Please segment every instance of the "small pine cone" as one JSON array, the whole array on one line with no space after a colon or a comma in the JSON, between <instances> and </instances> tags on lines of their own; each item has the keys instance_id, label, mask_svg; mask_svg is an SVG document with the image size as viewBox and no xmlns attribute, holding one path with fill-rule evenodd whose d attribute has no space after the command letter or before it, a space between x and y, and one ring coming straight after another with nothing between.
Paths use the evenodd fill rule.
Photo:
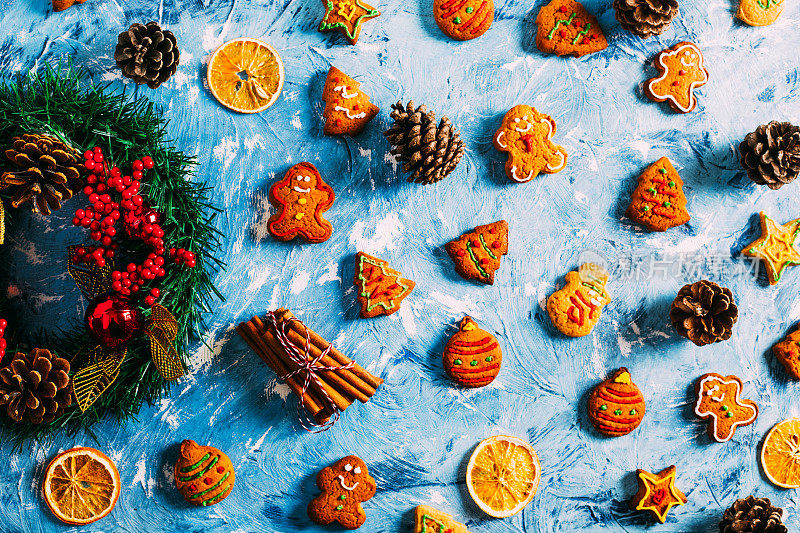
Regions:
<instances>
[{"instance_id":1,"label":"small pine cone","mask_svg":"<svg viewBox=\"0 0 800 533\"><path fill-rule=\"evenodd\" d=\"M124 76L132 79L138 84L145 84L154 89L170 78L176 72L179 62L179 51L176 38L170 30L162 30L157 22L149 22L145 25L138 23L132 24L128 30L119 34L114 56L117 66L121 68Z\"/></svg>"},{"instance_id":2,"label":"small pine cone","mask_svg":"<svg viewBox=\"0 0 800 533\"><path fill-rule=\"evenodd\" d=\"M34 349L28 354L16 353L9 365L0 369L0 406L6 406L8 416L15 421L36 424L50 422L63 413L66 407L72 404L73 390L69 375L70 365L66 359L59 358L46 349Z\"/></svg>"},{"instance_id":3,"label":"small pine cone","mask_svg":"<svg viewBox=\"0 0 800 533\"><path fill-rule=\"evenodd\" d=\"M622 27L644 39L654 35L658 35L664 32L679 12L679 6L677 0L614 0L613 4L616 18Z\"/></svg>"},{"instance_id":4,"label":"small pine cone","mask_svg":"<svg viewBox=\"0 0 800 533\"><path fill-rule=\"evenodd\" d=\"M800 171L800 127L784 122L773 121L768 124L759 126L754 132L749 133L739 145L740 159L742 164L751 180L758 184L765 185L772 189L778 189L784 185L796 179Z\"/></svg>"},{"instance_id":5,"label":"small pine cone","mask_svg":"<svg viewBox=\"0 0 800 533\"><path fill-rule=\"evenodd\" d=\"M86 170L80 159L79 152L56 138L47 135L26 134L12 139L12 148L5 151L6 157L22 170L6 172L0 176L0 189L10 191L12 195L12 205L15 209L29 200L32 204L33 211L48 215L54 210L60 209L63 200L71 198L75 192L83 188L83 180Z\"/></svg>"},{"instance_id":6,"label":"small pine cone","mask_svg":"<svg viewBox=\"0 0 800 533\"><path fill-rule=\"evenodd\" d=\"M670 319L677 332L699 346L705 345L726 340L731 337L732 329L738 318L738 310L730 290L710 281L704 280L683 287L678 293L672 304L670 312Z\"/></svg>"},{"instance_id":7,"label":"small pine cone","mask_svg":"<svg viewBox=\"0 0 800 533\"><path fill-rule=\"evenodd\" d=\"M397 156L405 173L412 173L407 181L424 184L434 183L443 179L455 169L464 153L464 144L459 135L447 117L442 117L437 128L434 112L428 112L424 104L416 109L412 100L405 107L399 101L391 106L392 110L390 117L394 120L394 124L384 134L393 146L391 154Z\"/></svg>"},{"instance_id":8,"label":"small pine cone","mask_svg":"<svg viewBox=\"0 0 800 533\"><path fill-rule=\"evenodd\" d=\"M783 509L773 506L768 498L756 498L752 495L745 498L736 500L725 512L719 524L719 533L787 533L788 529L782 522Z\"/></svg>"}]
</instances>

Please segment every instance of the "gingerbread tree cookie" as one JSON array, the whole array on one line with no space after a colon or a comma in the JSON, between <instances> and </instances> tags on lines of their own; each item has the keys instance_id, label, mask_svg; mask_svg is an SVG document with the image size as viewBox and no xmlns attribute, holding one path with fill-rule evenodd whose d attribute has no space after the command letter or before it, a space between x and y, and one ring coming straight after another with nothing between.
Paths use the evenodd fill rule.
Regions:
<instances>
[{"instance_id":1,"label":"gingerbread tree cookie","mask_svg":"<svg viewBox=\"0 0 800 533\"><path fill-rule=\"evenodd\" d=\"M360 0L322 0L326 10L322 21L319 28L319 32L324 32L338 30L354 45L356 44L359 36L363 22L379 16L380 12L371 6Z\"/></svg>"},{"instance_id":2,"label":"gingerbread tree cookie","mask_svg":"<svg viewBox=\"0 0 800 533\"><path fill-rule=\"evenodd\" d=\"M447 514L428 506L422 505L416 507L415 512L415 525L413 533L469 533L463 523L458 522L451 516Z\"/></svg>"},{"instance_id":3,"label":"gingerbread tree cookie","mask_svg":"<svg viewBox=\"0 0 800 533\"><path fill-rule=\"evenodd\" d=\"M536 42L538 49L543 52L555 54L560 56L571 55L578 57L603 50L609 46L596 18L588 13L582 4L574 0L554 0L540 9L536 22L538 27Z\"/></svg>"},{"instance_id":4,"label":"gingerbread tree cookie","mask_svg":"<svg viewBox=\"0 0 800 533\"><path fill-rule=\"evenodd\" d=\"M331 236L333 229L331 224L322 217L334 202L335 194L331 187L323 181L318 171L311 163L305 162L292 166L283 178L274 184L270 190L270 202L278 209L268 220L268 230L273 237L282 241L289 241L297 236L311 243L323 242Z\"/></svg>"},{"instance_id":5,"label":"gingerbread tree cookie","mask_svg":"<svg viewBox=\"0 0 800 533\"><path fill-rule=\"evenodd\" d=\"M743 386L741 379L733 375L725 376L715 373L707 373L698 378L695 388L697 399L695 405L695 415L708 420L708 433L710 437L718 442L726 442L732 438L737 427L751 424L756 420L758 413L758 407L756 403L750 400L740 398Z\"/></svg>"},{"instance_id":6,"label":"gingerbread tree cookie","mask_svg":"<svg viewBox=\"0 0 800 533\"><path fill-rule=\"evenodd\" d=\"M551 142L556 129L556 124L552 118L527 105L517 105L506 113L501 126L495 134L492 142L498 151L509 153L505 168L506 173L510 180L521 183L531 181L540 173L553 173L561 171L566 165L567 155L564 148Z\"/></svg>"},{"instance_id":7,"label":"gingerbread tree cookie","mask_svg":"<svg viewBox=\"0 0 800 533\"><path fill-rule=\"evenodd\" d=\"M800 219L796 219L783 225L778 224L763 212L760 212L762 236L757 240L745 247L742 253L746 256L757 258L762 260L767 268L767 273L770 284L778 284L786 267L800 264L800 250L796 247L795 242L800 232Z\"/></svg>"},{"instance_id":8,"label":"gingerbread tree cookie","mask_svg":"<svg viewBox=\"0 0 800 533\"><path fill-rule=\"evenodd\" d=\"M357 529L366 521L366 514L361 504L372 498L376 491L376 483L373 477L369 475L367 467L363 460L353 455L341 459L331 466L323 469L317 476L317 484L322 493L311 501L308 506L307 511L309 518L316 523L324 525L336 522L346 529Z\"/></svg>"},{"instance_id":9,"label":"gingerbread tree cookie","mask_svg":"<svg viewBox=\"0 0 800 533\"><path fill-rule=\"evenodd\" d=\"M362 131L378 112L379 108L370 102L369 96L360 90L360 84L335 67L330 67L323 91L322 99L326 102L323 114L325 120L324 133L328 135L339 135L343 134L356 135Z\"/></svg>"},{"instance_id":10,"label":"gingerbread tree cookie","mask_svg":"<svg viewBox=\"0 0 800 533\"><path fill-rule=\"evenodd\" d=\"M476 227L473 231L462 235L457 239L446 244L445 248L453 262L457 273L466 279L479 281L488 284L493 284L495 271L499 268L502 257L508 253L508 223L502 220L493 223Z\"/></svg>"},{"instance_id":11,"label":"gingerbread tree cookie","mask_svg":"<svg viewBox=\"0 0 800 533\"><path fill-rule=\"evenodd\" d=\"M689 42L680 42L672 47L660 52L656 58L654 65L660 72L659 76L648 80L643 88L647 97L656 102L668 102L674 111L684 113L692 112L697 104L694 91L708 82L709 74L704 65L704 57L696 44Z\"/></svg>"},{"instance_id":12,"label":"gingerbread tree cookie","mask_svg":"<svg viewBox=\"0 0 800 533\"><path fill-rule=\"evenodd\" d=\"M665 231L670 228L684 224L690 220L690 216L686 208L687 201L683 189L683 181L667 157L663 157L648 167L638 179L638 184L631 196L631 203L626 212L628 217L652 231Z\"/></svg>"},{"instance_id":13,"label":"gingerbread tree cookie","mask_svg":"<svg viewBox=\"0 0 800 533\"><path fill-rule=\"evenodd\" d=\"M589 335L601 317L603 307L612 301L605 287L608 279L608 272L601 266L591 263L585 263L576 271L567 272L565 286L551 295L547 303L547 311L555 327L564 334L571 337L579 337Z\"/></svg>"},{"instance_id":14,"label":"gingerbread tree cookie","mask_svg":"<svg viewBox=\"0 0 800 533\"><path fill-rule=\"evenodd\" d=\"M688 501L685 495L675 486L676 474L676 467L673 465L656 474L651 473L641 469L637 469L638 490L629 504L635 510L647 511L652 514L659 522L664 523L670 509L674 506L683 505Z\"/></svg>"},{"instance_id":15,"label":"gingerbread tree cookie","mask_svg":"<svg viewBox=\"0 0 800 533\"><path fill-rule=\"evenodd\" d=\"M359 251L356 256L356 266L354 276L354 283L356 287L358 300L361 305L360 317L365 318L370 318L382 315L389 315L399 310L401 302L409 295L415 286L413 281L403 278L399 272L389 267L388 262Z\"/></svg>"}]
</instances>

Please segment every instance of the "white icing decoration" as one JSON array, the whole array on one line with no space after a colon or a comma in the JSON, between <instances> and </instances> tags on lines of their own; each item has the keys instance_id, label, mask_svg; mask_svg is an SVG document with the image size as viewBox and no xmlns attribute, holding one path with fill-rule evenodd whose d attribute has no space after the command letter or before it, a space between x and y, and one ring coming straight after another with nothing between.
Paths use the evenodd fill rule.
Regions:
<instances>
[{"instance_id":1,"label":"white icing decoration","mask_svg":"<svg viewBox=\"0 0 800 533\"><path fill-rule=\"evenodd\" d=\"M557 152L560 158L560 162L555 166L551 166L548 162L546 168L551 171L556 171L560 170L564 167L565 163L565 158L563 153L559 150Z\"/></svg>"},{"instance_id":2,"label":"white icing decoration","mask_svg":"<svg viewBox=\"0 0 800 533\"><path fill-rule=\"evenodd\" d=\"M507 148L507 144L505 143L501 140L504 135L505 135L505 131L501 131L496 137L495 141L496 139L497 144L503 148Z\"/></svg>"},{"instance_id":3,"label":"white icing decoration","mask_svg":"<svg viewBox=\"0 0 800 533\"><path fill-rule=\"evenodd\" d=\"M341 96L346 99L350 99L356 97L359 93L355 92L348 94L346 92L347 87L343 85L340 86L338 86L334 87L334 91L336 91L341 92Z\"/></svg>"},{"instance_id":4,"label":"white icing decoration","mask_svg":"<svg viewBox=\"0 0 800 533\"><path fill-rule=\"evenodd\" d=\"M366 112L361 112L354 115L350 115L350 110L344 107L340 106L335 106L334 110L336 111L340 111L345 112L346 116L350 119L353 120L362 118L366 117Z\"/></svg>"},{"instance_id":5,"label":"white icing decoration","mask_svg":"<svg viewBox=\"0 0 800 533\"><path fill-rule=\"evenodd\" d=\"M704 84L708 81L708 74L704 67L703 56L694 44L685 44L676 50L668 53L663 53L659 55L658 60L664 71L662 75L654 79L648 83L648 89L655 97L664 100L669 100L682 112L687 113L694 108L696 104L694 93L695 88ZM689 102L688 107L684 107L679 104L673 95L669 94L658 94L653 90L653 86L657 83L664 80L670 71L664 61L667 56L673 56L677 55L685 48L687 53L691 50L697 53L698 60L697 67L703 74L703 79L693 82L689 88Z\"/></svg>"},{"instance_id":6,"label":"white icing decoration","mask_svg":"<svg viewBox=\"0 0 800 533\"><path fill-rule=\"evenodd\" d=\"M343 489L347 490L348 491L353 491L358 486L360 482L356 481L353 485L349 486L348 486L344 480L344 475L339 475L338 478L339 482ZM352 469L352 465L348 465L346 466L351 466Z\"/></svg>"},{"instance_id":7,"label":"white icing decoration","mask_svg":"<svg viewBox=\"0 0 800 533\"><path fill-rule=\"evenodd\" d=\"M302 188L296 185L296 186L293 187L293 190L300 193L305 194L309 193L311 190L311 188Z\"/></svg>"},{"instance_id":8,"label":"white icing decoration","mask_svg":"<svg viewBox=\"0 0 800 533\"><path fill-rule=\"evenodd\" d=\"M701 392L698 396L697 402L695 406L695 413L700 417L712 416L713 422L713 430L714 438L720 442L726 442L732 438L735 428L741 425L747 425L756 419L758 411L751 406L741 403L739 399L741 392L741 385L737 380L726 381L716 376L711 375L704 378L699 385L699 389ZM706 389L706 385L714 382L718 383L705 393L714 392L714 388L718 389L723 385L728 385L733 384L736 388L736 393L733 397L735 404L753 411L752 416L745 420L741 420L733 421L731 430L727 438L723 439L717 439L719 413L715 411L701 411L702 393L702 391Z\"/></svg>"},{"instance_id":9,"label":"white icing decoration","mask_svg":"<svg viewBox=\"0 0 800 533\"><path fill-rule=\"evenodd\" d=\"M528 123L526 127L523 129L521 129L517 127L515 127L515 130L520 133L526 133L532 129L533 128L533 124L532 123Z\"/></svg>"},{"instance_id":10,"label":"white icing decoration","mask_svg":"<svg viewBox=\"0 0 800 533\"><path fill-rule=\"evenodd\" d=\"M353 468L351 464L347 463L344 467L344 470L348 472L352 470Z\"/></svg>"},{"instance_id":11,"label":"white icing decoration","mask_svg":"<svg viewBox=\"0 0 800 533\"><path fill-rule=\"evenodd\" d=\"M552 123L548 120L544 118L540 118L540 123L545 123L548 127L547 139L551 139L553 134L553 132Z\"/></svg>"},{"instance_id":12,"label":"white icing decoration","mask_svg":"<svg viewBox=\"0 0 800 533\"><path fill-rule=\"evenodd\" d=\"M511 171L512 176L511 176L513 180L518 182L521 183L529 181L533 178L533 170L531 170L527 176L522 178L517 177L516 170L517 172L516 166L512 166Z\"/></svg>"}]
</instances>

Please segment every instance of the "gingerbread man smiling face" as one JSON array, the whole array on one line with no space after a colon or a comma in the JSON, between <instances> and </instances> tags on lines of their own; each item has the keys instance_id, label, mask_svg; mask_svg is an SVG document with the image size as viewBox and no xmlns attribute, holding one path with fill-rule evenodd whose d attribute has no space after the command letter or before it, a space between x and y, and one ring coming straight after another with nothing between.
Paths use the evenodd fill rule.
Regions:
<instances>
[{"instance_id":1,"label":"gingerbread man smiling face","mask_svg":"<svg viewBox=\"0 0 800 533\"><path fill-rule=\"evenodd\" d=\"M321 216L329 209L335 198L332 188L324 182L316 168L310 163L305 162L292 166L284 177L270 188L270 202L277 208L277 212L270 217L268 223L269 232L278 240L287 241L298 236L312 243L324 242L332 235L332 225Z\"/></svg>"},{"instance_id":2,"label":"gingerbread man smiling face","mask_svg":"<svg viewBox=\"0 0 800 533\"><path fill-rule=\"evenodd\" d=\"M337 522L346 529L355 529L361 526L366 520L366 515L360 504L374 497L376 490L376 482L369 474L366 464L359 457L351 455L341 459L333 465L322 470L317 477L317 484L322 493L310 502L307 510L309 518L316 523L324 525Z\"/></svg>"},{"instance_id":3,"label":"gingerbread man smiling face","mask_svg":"<svg viewBox=\"0 0 800 533\"><path fill-rule=\"evenodd\" d=\"M505 168L507 176L513 181L522 183L530 181L540 173L555 173L566 167L567 155L564 148L553 143L551 139L556 130L555 122L550 116L538 112L535 108L525 105L518 105L508 111L504 117L502 125L495 134L493 141L495 148L502 152L509 152Z\"/></svg>"}]
</instances>

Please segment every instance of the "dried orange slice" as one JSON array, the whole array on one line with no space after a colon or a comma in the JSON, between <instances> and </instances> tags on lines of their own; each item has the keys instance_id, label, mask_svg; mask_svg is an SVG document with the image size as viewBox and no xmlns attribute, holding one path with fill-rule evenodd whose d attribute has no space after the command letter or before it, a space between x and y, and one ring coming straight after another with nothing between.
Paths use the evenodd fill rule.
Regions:
<instances>
[{"instance_id":1,"label":"dried orange slice","mask_svg":"<svg viewBox=\"0 0 800 533\"><path fill-rule=\"evenodd\" d=\"M778 423L769 431L762 446L761 455L761 465L768 479L777 486L785 488L800 488L800 418L791 418Z\"/></svg>"},{"instance_id":2,"label":"dried orange slice","mask_svg":"<svg viewBox=\"0 0 800 533\"><path fill-rule=\"evenodd\" d=\"M207 69L207 80L209 88L215 98L222 104L232 110L243 113L257 113L269 108L277 99L284 83L284 68L281 58L273 47L259 40L250 38L240 38L225 43L215 51L209 61Z\"/></svg>"},{"instance_id":3,"label":"dried orange slice","mask_svg":"<svg viewBox=\"0 0 800 533\"><path fill-rule=\"evenodd\" d=\"M66 523L74 525L83 525L91 523L109 514L116 504L121 488L120 476L114 463L104 454L92 448L79 447L68 450L60 454L51 462L46 471L43 489L45 501L57 518Z\"/></svg>"},{"instance_id":4,"label":"dried orange slice","mask_svg":"<svg viewBox=\"0 0 800 533\"><path fill-rule=\"evenodd\" d=\"M515 515L529 504L537 491L541 470L537 454L529 444L517 438L508 436L494 436L481 441L472 455L468 464L466 481L469 492L476 504L485 512L491 516L500 518Z\"/></svg>"}]
</instances>

